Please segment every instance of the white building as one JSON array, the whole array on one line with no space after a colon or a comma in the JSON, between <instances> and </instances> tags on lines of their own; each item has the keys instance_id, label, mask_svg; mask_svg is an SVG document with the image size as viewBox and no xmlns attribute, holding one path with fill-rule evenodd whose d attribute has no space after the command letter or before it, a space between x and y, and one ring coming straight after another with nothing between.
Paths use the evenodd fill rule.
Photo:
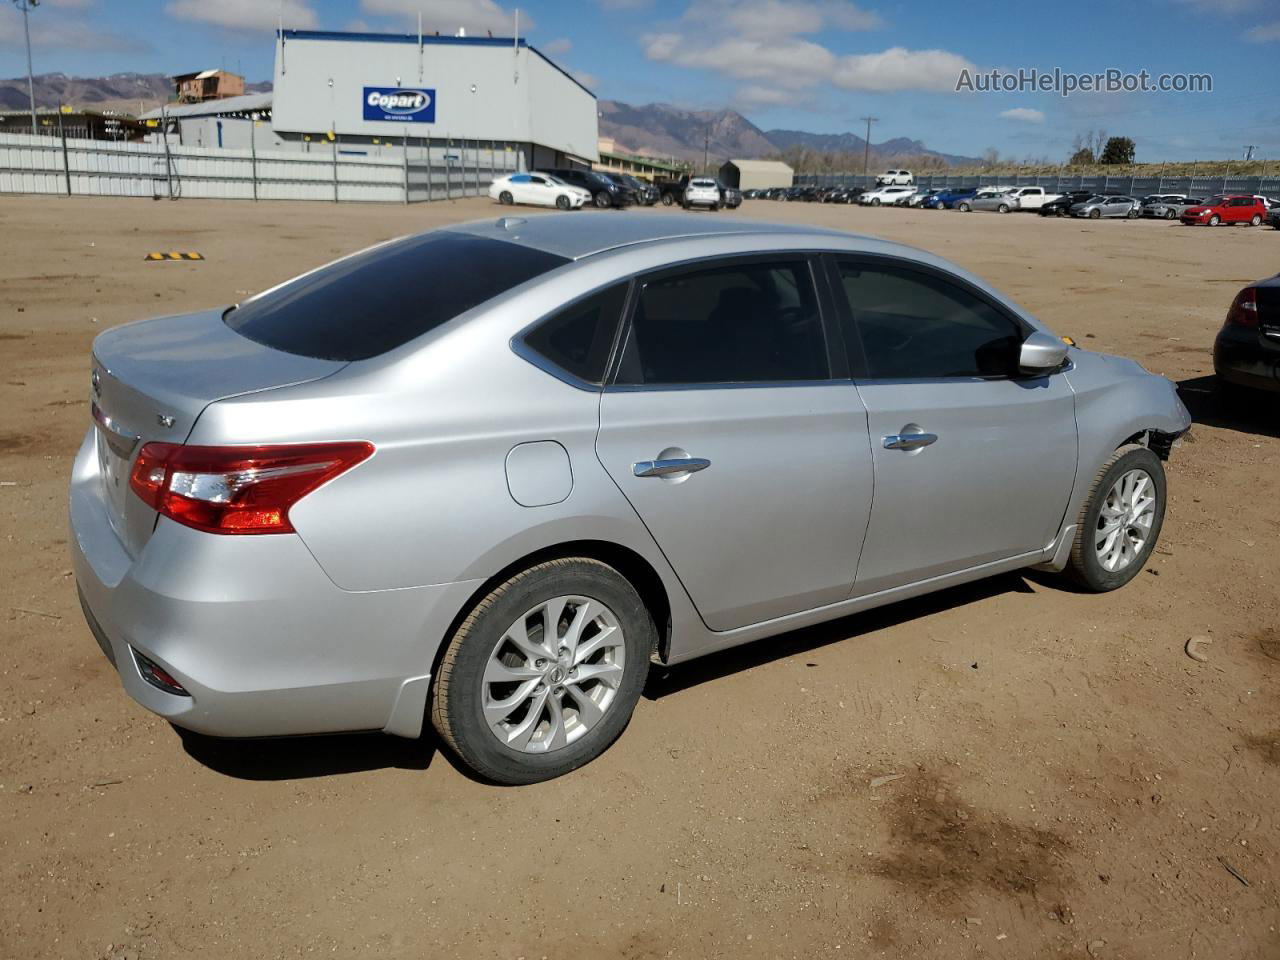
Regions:
<instances>
[{"instance_id":1,"label":"white building","mask_svg":"<svg viewBox=\"0 0 1280 960\"><path fill-rule=\"evenodd\" d=\"M597 162L598 116L595 95L523 39L487 37L328 32L285 29L277 35L271 114L275 137L303 146L333 139L349 149L364 145L471 146L518 152L522 167L585 165Z\"/></svg>"}]
</instances>

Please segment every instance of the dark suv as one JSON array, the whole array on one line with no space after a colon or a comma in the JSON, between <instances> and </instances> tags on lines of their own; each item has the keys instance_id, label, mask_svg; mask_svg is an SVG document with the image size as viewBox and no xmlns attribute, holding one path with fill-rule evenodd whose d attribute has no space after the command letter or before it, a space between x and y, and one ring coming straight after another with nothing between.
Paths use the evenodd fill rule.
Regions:
<instances>
[{"instance_id":1,"label":"dark suv","mask_svg":"<svg viewBox=\"0 0 1280 960\"><path fill-rule=\"evenodd\" d=\"M604 174L589 170L561 168L541 168L538 172L550 174L572 185L580 187L589 191L596 206L602 208L626 206L632 202L632 192L628 187L620 185Z\"/></svg>"}]
</instances>

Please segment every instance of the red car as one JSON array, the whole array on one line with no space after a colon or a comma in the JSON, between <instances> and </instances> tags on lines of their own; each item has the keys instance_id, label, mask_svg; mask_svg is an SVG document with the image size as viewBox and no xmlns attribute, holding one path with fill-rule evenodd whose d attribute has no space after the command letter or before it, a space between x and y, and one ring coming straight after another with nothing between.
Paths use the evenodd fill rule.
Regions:
<instances>
[{"instance_id":1,"label":"red car","mask_svg":"<svg viewBox=\"0 0 1280 960\"><path fill-rule=\"evenodd\" d=\"M1211 226L1215 226L1221 223L1229 224L1244 223L1254 226L1260 225L1268 213L1266 203L1258 197L1246 195L1226 195L1212 197L1201 204L1187 208L1181 215L1181 222L1185 225L1205 224Z\"/></svg>"}]
</instances>

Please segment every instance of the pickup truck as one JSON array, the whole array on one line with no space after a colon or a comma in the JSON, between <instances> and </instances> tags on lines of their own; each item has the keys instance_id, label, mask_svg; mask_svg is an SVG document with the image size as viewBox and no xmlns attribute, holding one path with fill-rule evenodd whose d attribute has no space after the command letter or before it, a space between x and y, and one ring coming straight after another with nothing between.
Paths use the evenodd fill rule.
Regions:
<instances>
[{"instance_id":1,"label":"pickup truck","mask_svg":"<svg viewBox=\"0 0 1280 960\"><path fill-rule=\"evenodd\" d=\"M1046 192L1044 188L1037 186L1014 187L1000 194L988 197L979 196L971 203L974 210L992 210L1002 213L1006 213L1018 210L1037 210L1044 204L1058 198L1060 194Z\"/></svg>"}]
</instances>

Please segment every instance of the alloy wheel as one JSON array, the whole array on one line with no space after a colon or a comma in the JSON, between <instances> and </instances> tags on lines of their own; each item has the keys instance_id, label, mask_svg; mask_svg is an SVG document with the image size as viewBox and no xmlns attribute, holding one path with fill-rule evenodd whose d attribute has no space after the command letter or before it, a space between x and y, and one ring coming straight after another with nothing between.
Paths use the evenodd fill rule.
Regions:
<instances>
[{"instance_id":1,"label":"alloy wheel","mask_svg":"<svg viewBox=\"0 0 1280 960\"><path fill-rule=\"evenodd\" d=\"M548 753L574 742L598 724L613 706L624 673L626 656L623 632L615 613L601 601L581 596L560 596L539 604L510 625L496 643L488 659L482 679L482 707L487 728L505 745L522 753Z\"/></svg>"},{"instance_id":2,"label":"alloy wheel","mask_svg":"<svg viewBox=\"0 0 1280 960\"><path fill-rule=\"evenodd\" d=\"M1142 555L1150 535L1156 507L1156 489L1151 477L1144 470L1136 469L1125 473L1117 480L1108 493L1100 511L1095 536L1095 548L1099 563L1104 570L1112 573L1125 569Z\"/></svg>"}]
</instances>

